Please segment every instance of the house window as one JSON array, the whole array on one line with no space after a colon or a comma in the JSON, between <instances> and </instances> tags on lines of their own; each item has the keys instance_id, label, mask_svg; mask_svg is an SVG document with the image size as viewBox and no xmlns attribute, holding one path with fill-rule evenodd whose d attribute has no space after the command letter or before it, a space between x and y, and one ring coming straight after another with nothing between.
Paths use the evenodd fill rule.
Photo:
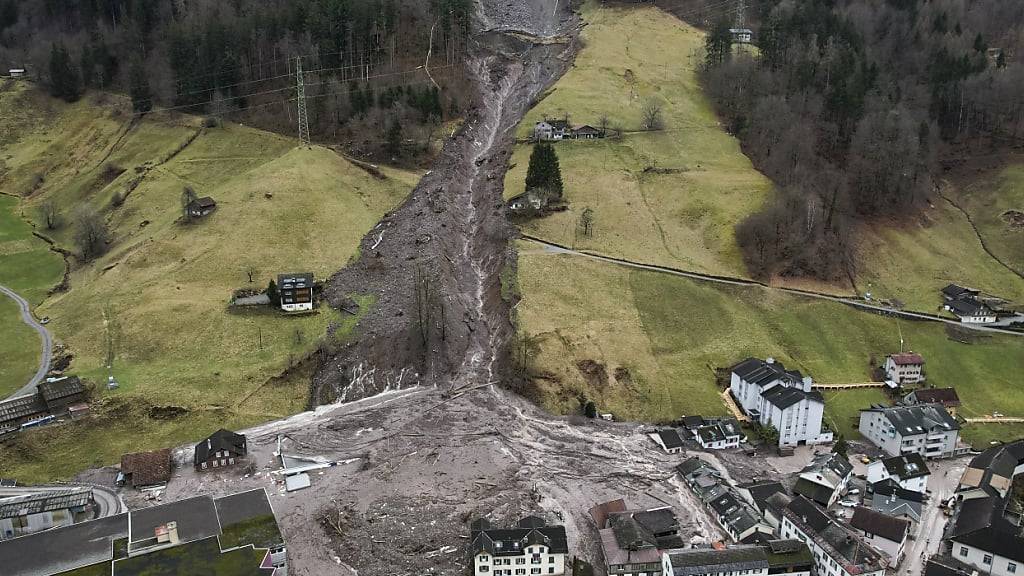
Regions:
<instances>
[{"instance_id":1,"label":"house window","mask_svg":"<svg viewBox=\"0 0 1024 576\"><path fill-rule=\"evenodd\" d=\"M549 559L549 564L551 564L555 563L555 558L554 556L550 556Z\"/></svg>"},{"instance_id":2,"label":"house window","mask_svg":"<svg viewBox=\"0 0 1024 576\"><path fill-rule=\"evenodd\" d=\"M554 567L550 567L548 571L549 574L553 574L555 572L555 568Z\"/></svg>"},{"instance_id":3,"label":"house window","mask_svg":"<svg viewBox=\"0 0 1024 576\"><path fill-rule=\"evenodd\" d=\"M1009 562L1007 566L1007 571L1010 573L1015 573L1017 567L1016 563L1012 562Z\"/></svg>"},{"instance_id":4,"label":"house window","mask_svg":"<svg viewBox=\"0 0 1024 576\"><path fill-rule=\"evenodd\" d=\"M201 466L202 469L206 469L208 467L208 463L207 462L203 462L201 465Z\"/></svg>"},{"instance_id":5,"label":"house window","mask_svg":"<svg viewBox=\"0 0 1024 576\"><path fill-rule=\"evenodd\" d=\"M530 574L539 574L541 573L541 569L539 568L531 568Z\"/></svg>"},{"instance_id":6,"label":"house window","mask_svg":"<svg viewBox=\"0 0 1024 576\"><path fill-rule=\"evenodd\" d=\"M516 558L515 563L518 564L525 564L526 562L525 558Z\"/></svg>"},{"instance_id":7,"label":"house window","mask_svg":"<svg viewBox=\"0 0 1024 576\"><path fill-rule=\"evenodd\" d=\"M991 565L993 557L991 555L987 554L983 556L983 564L987 565Z\"/></svg>"},{"instance_id":8,"label":"house window","mask_svg":"<svg viewBox=\"0 0 1024 576\"><path fill-rule=\"evenodd\" d=\"M488 572L489 570L489 566L485 565L479 567L479 571L482 572Z\"/></svg>"}]
</instances>

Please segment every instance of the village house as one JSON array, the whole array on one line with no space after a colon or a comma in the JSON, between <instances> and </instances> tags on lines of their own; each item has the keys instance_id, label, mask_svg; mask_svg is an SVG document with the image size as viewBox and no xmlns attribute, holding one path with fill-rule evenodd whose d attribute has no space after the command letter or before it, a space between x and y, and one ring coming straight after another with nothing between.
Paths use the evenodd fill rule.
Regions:
<instances>
[{"instance_id":1,"label":"village house","mask_svg":"<svg viewBox=\"0 0 1024 576\"><path fill-rule=\"evenodd\" d=\"M899 518L862 506L857 506L850 521L850 526L859 532L865 541L888 557L888 567L895 568L902 559L905 549L905 545L910 533L911 521Z\"/></svg>"},{"instance_id":2,"label":"village house","mask_svg":"<svg viewBox=\"0 0 1024 576\"><path fill-rule=\"evenodd\" d=\"M203 218L216 210L217 204L211 197L201 197L193 200L188 203L187 208L189 216L194 219Z\"/></svg>"},{"instance_id":3,"label":"village house","mask_svg":"<svg viewBox=\"0 0 1024 576\"><path fill-rule=\"evenodd\" d=\"M845 457L839 454L831 453L826 453L815 456L811 463L802 470L794 487L794 493L799 494L827 508L834 504L845 491L852 476L853 467Z\"/></svg>"},{"instance_id":4,"label":"village house","mask_svg":"<svg viewBox=\"0 0 1024 576\"><path fill-rule=\"evenodd\" d=\"M732 484L723 478L719 471L700 458L691 457L677 466L677 471L694 494L701 502L707 511L735 543L753 543L762 541L775 531L746 500Z\"/></svg>"},{"instance_id":5,"label":"village house","mask_svg":"<svg viewBox=\"0 0 1024 576\"><path fill-rule=\"evenodd\" d=\"M751 420L763 426L773 426L779 433L779 447L789 447L801 445L827 443L833 440L832 432L823 427L824 399L820 393L812 389L813 380L797 371L787 371L783 365L772 358L764 360L749 358L733 367L731 371L730 392L738 405Z\"/></svg>"},{"instance_id":6,"label":"village house","mask_svg":"<svg viewBox=\"0 0 1024 576\"><path fill-rule=\"evenodd\" d=\"M572 128L572 137L575 139L597 139L603 137L602 131L590 125L579 125Z\"/></svg>"},{"instance_id":7,"label":"village house","mask_svg":"<svg viewBox=\"0 0 1024 576\"><path fill-rule=\"evenodd\" d=\"M737 491L744 500L755 508L764 520L773 530L777 530L781 521L781 517L775 514L771 505L771 498L778 494L787 495L786 489L780 482L774 480L758 481L736 485Z\"/></svg>"},{"instance_id":8,"label":"village house","mask_svg":"<svg viewBox=\"0 0 1024 576\"><path fill-rule=\"evenodd\" d=\"M797 538L808 544L815 559L815 574L822 576L883 576L886 566L881 555L855 532L832 519L811 501L798 495L789 504L783 512L781 536L787 539Z\"/></svg>"},{"instance_id":9,"label":"village house","mask_svg":"<svg viewBox=\"0 0 1024 576\"><path fill-rule=\"evenodd\" d=\"M477 576L561 575L565 573L568 548L564 526L548 526L543 519L535 516L527 516L519 521L515 528L492 528L489 521L481 518L471 524L469 555L473 563L473 573Z\"/></svg>"},{"instance_id":10,"label":"village house","mask_svg":"<svg viewBox=\"0 0 1024 576\"><path fill-rule=\"evenodd\" d=\"M924 371L923 373L924 359L920 354L909 352L905 353L891 354L887 356L886 361L883 367L887 379L901 386L909 384L915 384L925 381Z\"/></svg>"},{"instance_id":11,"label":"village house","mask_svg":"<svg viewBox=\"0 0 1024 576\"><path fill-rule=\"evenodd\" d=\"M869 484L874 484L891 479L902 489L921 493L926 492L930 472L922 456L918 453L908 453L872 461L867 465L866 479Z\"/></svg>"},{"instance_id":12,"label":"village house","mask_svg":"<svg viewBox=\"0 0 1024 576\"><path fill-rule=\"evenodd\" d=\"M527 215L536 214L544 210L549 205L550 201L549 194L542 190L530 190L512 197L506 202L507 210L514 215Z\"/></svg>"},{"instance_id":13,"label":"village house","mask_svg":"<svg viewBox=\"0 0 1024 576\"><path fill-rule=\"evenodd\" d=\"M684 447L683 441L676 430L672 429L663 429L647 435L667 453L672 454L677 454L682 452Z\"/></svg>"},{"instance_id":14,"label":"village house","mask_svg":"<svg viewBox=\"0 0 1024 576\"><path fill-rule=\"evenodd\" d=\"M71 573L108 574L115 576L134 576L142 574L197 574L196 569L209 568L209 574L258 574L268 576L287 576L287 551L266 491L260 488L224 497L198 496L184 500L152 506L28 535L0 542L0 563L6 576L52 576Z\"/></svg>"},{"instance_id":15,"label":"village house","mask_svg":"<svg viewBox=\"0 0 1024 576\"><path fill-rule=\"evenodd\" d=\"M786 574L792 576L809 576L813 565L813 560L809 548L798 540L770 540L763 544L757 545L739 545L722 548L697 548L663 554L663 573L667 576L766 576L778 574Z\"/></svg>"},{"instance_id":16,"label":"village house","mask_svg":"<svg viewBox=\"0 0 1024 576\"><path fill-rule=\"evenodd\" d=\"M930 556L925 566L923 576L980 576L981 572L969 565L961 562L944 553Z\"/></svg>"},{"instance_id":17,"label":"village house","mask_svg":"<svg viewBox=\"0 0 1024 576\"><path fill-rule=\"evenodd\" d=\"M941 458L953 456L967 450L967 446L961 446L959 442L959 425L949 414L941 404L924 404L920 405L887 407L877 406L860 411L859 432L867 439L891 456L899 456L915 452L927 458Z\"/></svg>"},{"instance_id":18,"label":"village house","mask_svg":"<svg viewBox=\"0 0 1024 576\"><path fill-rule=\"evenodd\" d=\"M313 292L314 288L314 279L312 273L301 273L297 274L279 274L277 286L282 310L289 312L305 311L312 310L314 306Z\"/></svg>"},{"instance_id":19,"label":"village house","mask_svg":"<svg viewBox=\"0 0 1024 576\"><path fill-rule=\"evenodd\" d=\"M679 523L673 511L666 507L643 510L629 510L624 500L618 499L594 506L588 512L598 528L607 574L617 576L636 576L641 572L654 576L661 576L661 555L666 551L681 549L686 547L679 534Z\"/></svg>"},{"instance_id":20,"label":"village house","mask_svg":"<svg viewBox=\"0 0 1024 576\"><path fill-rule=\"evenodd\" d=\"M724 449L737 447L745 439L738 421L732 418L724 418L709 422L694 431L695 438L703 449Z\"/></svg>"},{"instance_id":21,"label":"village house","mask_svg":"<svg viewBox=\"0 0 1024 576\"><path fill-rule=\"evenodd\" d=\"M971 566L982 573L998 576L1016 576L1024 567L1024 537L1021 533L1021 508L1015 488L1015 479L1024 472L1024 439L991 448L973 458L963 473L956 494L957 503L953 521L947 529L952 558Z\"/></svg>"},{"instance_id":22,"label":"village house","mask_svg":"<svg viewBox=\"0 0 1024 576\"><path fill-rule=\"evenodd\" d=\"M868 485L868 494L864 504L869 504L871 508L889 515L909 520L914 523L921 521L926 493L907 490L901 487L893 480L889 479Z\"/></svg>"},{"instance_id":23,"label":"village house","mask_svg":"<svg viewBox=\"0 0 1024 576\"><path fill-rule=\"evenodd\" d=\"M559 141L571 137L571 129L568 120L561 120L545 119L535 124L534 133L534 139L538 141Z\"/></svg>"},{"instance_id":24,"label":"village house","mask_svg":"<svg viewBox=\"0 0 1024 576\"><path fill-rule=\"evenodd\" d=\"M919 389L911 392L904 397L904 402L908 404L931 404L938 403L942 405L952 417L956 417L957 410L961 404L955 388L949 387L947 388L929 388Z\"/></svg>"},{"instance_id":25,"label":"village house","mask_svg":"<svg viewBox=\"0 0 1024 576\"><path fill-rule=\"evenodd\" d=\"M980 291L953 284L949 284L941 290L945 302L944 309L954 314L964 323L972 323L979 324L994 323L998 320L997 313L979 299Z\"/></svg>"},{"instance_id":26,"label":"village house","mask_svg":"<svg viewBox=\"0 0 1024 576\"><path fill-rule=\"evenodd\" d=\"M120 471L117 478L118 485L127 484L137 489L166 484L170 479L172 467L170 449L166 448L154 451L124 454L121 459Z\"/></svg>"},{"instance_id":27,"label":"village house","mask_svg":"<svg viewBox=\"0 0 1024 576\"><path fill-rule=\"evenodd\" d=\"M196 470L205 470L215 468L221 468L235 465L237 461L247 455L246 436L223 429L219 429L206 439L195 445L194 450L194 465Z\"/></svg>"},{"instance_id":28,"label":"village house","mask_svg":"<svg viewBox=\"0 0 1024 576\"><path fill-rule=\"evenodd\" d=\"M93 489L88 487L65 487L0 487L0 540L14 538L57 527L69 525L92 518Z\"/></svg>"},{"instance_id":29,"label":"village house","mask_svg":"<svg viewBox=\"0 0 1024 576\"><path fill-rule=\"evenodd\" d=\"M679 423L683 428L692 434L699 428L707 424L707 423L703 417L699 415L689 415L680 418Z\"/></svg>"}]
</instances>

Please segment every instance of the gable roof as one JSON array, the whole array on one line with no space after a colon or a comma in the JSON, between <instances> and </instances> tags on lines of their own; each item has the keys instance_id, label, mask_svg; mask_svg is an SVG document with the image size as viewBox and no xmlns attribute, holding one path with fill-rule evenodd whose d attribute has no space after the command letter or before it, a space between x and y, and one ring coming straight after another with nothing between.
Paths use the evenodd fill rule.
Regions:
<instances>
[{"instance_id":1,"label":"gable roof","mask_svg":"<svg viewBox=\"0 0 1024 576\"><path fill-rule=\"evenodd\" d=\"M859 505L855 510L850 523L852 527L894 542L904 542L909 531L910 524L908 520L894 517Z\"/></svg>"},{"instance_id":2,"label":"gable roof","mask_svg":"<svg viewBox=\"0 0 1024 576\"><path fill-rule=\"evenodd\" d=\"M790 502L786 508L787 511L800 520L808 527L816 532L823 530L829 525L831 521L824 511L807 498L801 495L796 495Z\"/></svg>"},{"instance_id":3,"label":"gable roof","mask_svg":"<svg viewBox=\"0 0 1024 576\"><path fill-rule=\"evenodd\" d=\"M738 487L749 492L755 506L762 513L769 507L769 498L778 493L786 494L786 489L779 481L763 481L743 484Z\"/></svg>"},{"instance_id":4,"label":"gable roof","mask_svg":"<svg viewBox=\"0 0 1024 576\"><path fill-rule=\"evenodd\" d=\"M780 380L788 384L794 384L802 381L803 377L799 371L786 371L783 364L773 359L765 360L754 358L748 358L732 367L731 371L745 381L757 386L762 387Z\"/></svg>"},{"instance_id":5,"label":"gable roof","mask_svg":"<svg viewBox=\"0 0 1024 576\"><path fill-rule=\"evenodd\" d=\"M883 465L890 475L897 476L902 480L906 480L920 477L929 476L930 472L923 457L918 453L910 453L886 458L881 461Z\"/></svg>"},{"instance_id":6,"label":"gable roof","mask_svg":"<svg viewBox=\"0 0 1024 576\"><path fill-rule=\"evenodd\" d=\"M565 530L563 526L532 526L501 529L471 529L471 542L469 550L471 557L483 552L496 556L521 555L524 548L533 545L543 545L549 548L552 553L568 553L568 548ZM530 524L535 524L532 518L526 517Z\"/></svg>"},{"instance_id":7,"label":"gable roof","mask_svg":"<svg viewBox=\"0 0 1024 576\"><path fill-rule=\"evenodd\" d=\"M929 558L924 571L924 576L969 576L979 573L977 569L949 556L941 555L934 555Z\"/></svg>"},{"instance_id":8,"label":"gable roof","mask_svg":"<svg viewBox=\"0 0 1024 576\"><path fill-rule=\"evenodd\" d=\"M49 379L39 384L37 388L39 392L47 403L66 397L85 392L85 387L77 376L70 376L54 379Z\"/></svg>"},{"instance_id":9,"label":"gable roof","mask_svg":"<svg viewBox=\"0 0 1024 576\"><path fill-rule=\"evenodd\" d=\"M946 406L959 406L961 403L955 388L949 387L947 388L930 388L915 390L911 394L916 401L922 403L941 403Z\"/></svg>"},{"instance_id":10,"label":"gable roof","mask_svg":"<svg viewBox=\"0 0 1024 576\"><path fill-rule=\"evenodd\" d=\"M977 290L961 286L951 283L941 289L942 294L950 299L955 299L964 295L976 295L981 293Z\"/></svg>"},{"instance_id":11,"label":"gable roof","mask_svg":"<svg viewBox=\"0 0 1024 576\"><path fill-rule=\"evenodd\" d=\"M878 412L884 415L899 436L918 435L937 430L943 431L960 430L960 425L949 414L941 404L933 403L905 406L877 407L861 410L861 412Z\"/></svg>"},{"instance_id":12,"label":"gable roof","mask_svg":"<svg viewBox=\"0 0 1024 576\"><path fill-rule=\"evenodd\" d=\"M888 357L897 365L922 365L925 363L923 358L919 353L907 352L905 353L900 353L890 354Z\"/></svg>"},{"instance_id":13,"label":"gable roof","mask_svg":"<svg viewBox=\"0 0 1024 576\"><path fill-rule=\"evenodd\" d=\"M819 484L801 476L797 481L793 489L794 493L825 506L829 505L831 499L835 492L834 490L822 484Z\"/></svg>"},{"instance_id":14,"label":"gable roof","mask_svg":"<svg viewBox=\"0 0 1024 576\"><path fill-rule=\"evenodd\" d=\"M966 297L948 301L947 305L956 316L983 316L992 314L992 310L989 307L973 298L966 298Z\"/></svg>"},{"instance_id":15,"label":"gable roof","mask_svg":"<svg viewBox=\"0 0 1024 576\"><path fill-rule=\"evenodd\" d=\"M729 573L750 570L759 571L769 567L768 558L765 550L758 546L734 546L723 549L691 549L670 553L669 558L674 573L681 576L714 573Z\"/></svg>"},{"instance_id":16,"label":"gable roof","mask_svg":"<svg viewBox=\"0 0 1024 576\"><path fill-rule=\"evenodd\" d=\"M123 455L121 461L121 472L130 478L130 482L133 487L139 487L166 483L171 478L171 450L166 448L153 451L127 454Z\"/></svg>"},{"instance_id":17,"label":"gable roof","mask_svg":"<svg viewBox=\"0 0 1024 576\"><path fill-rule=\"evenodd\" d=\"M225 429L219 429L206 439L195 445L194 454L194 463L199 464L205 462L209 459L210 455L222 451L226 451L236 456L241 456L246 454L246 436L232 432Z\"/></svg>"},{"instance_id":18,"label":"gable roof","mask_svg":"<svg viewBox=\"0 0 1024 576\"><path fill-rule=\"evenodd\" d=\"M10 399L0 402L0 426L8 423L12 424L19 420L37 415L43 415L46 411L46 406L40 394L29 394Z\"/></svg>"},{"instance_id":19,"label":"gable roof","mask_svg":"<svg viewBox=\"0 0 1024 576\"><path fill-rule=\"evenodd\" d=\"M886 497L894 497L901 500L919 503L923 503L924 499L924 493L913 491L902 488L898 483L891 479L887 479L872 484L872 490L874 494Z\"/></svg>"},{"instance_id":20,"label":"gable roof","mask_svg":"<svg viewBox=\"0 0 1024 576\"><path fill-rule=\"evenodd\" d=\"M777 386L764 393L761 397L768 402L782 410L794 405L806 399L811 402L824 404L824 399L820 392L813 390L809 392L805 392L802 388Z\"/></svg>"},{"instance_id":21,"label":"gable roof","mask_svg":"<svg viewBox=\"0 0 1024 576\"><path fill-rule=\"evenodd\" d=\"M91 500L93 493L92 488L79 486L72 487L52 488L44 487L0 488L0 519L13 518L50 511L87 506Z\"/></svg>"},{"instance_id":22,"label":"gable roof","mask_svg":"<svg viewBox=\"0 0 1024 576\"><path fill-rule=\"evenodd\" d=\"M663 429L656 432L660 438L662 443L666 449L672 449L684 447L684 444L678 433L673 429Z\"/></svg>"},{"instance_id":23,"label":"gable roof","mask_svg":"<svg viewBox=\"0 0 1024 576\"><path fill-rule=\"evenodd\" d=\"M683 416L680 421L684 428L690 430L698 428L704 425L705 421L703 417L698 415Z\"/></svg>"},{"instance_id":24,"label":"gable roof","mask_svg":"<svg viewBox=\"0 0 1024 576\"><path fill-rule=\"evenodd\" d=\"M701 468L710 467L710 465L700 458L696 456L692 456L676 466L676 470L681 476L686 477Z\"/></svg>"}]
</instances>

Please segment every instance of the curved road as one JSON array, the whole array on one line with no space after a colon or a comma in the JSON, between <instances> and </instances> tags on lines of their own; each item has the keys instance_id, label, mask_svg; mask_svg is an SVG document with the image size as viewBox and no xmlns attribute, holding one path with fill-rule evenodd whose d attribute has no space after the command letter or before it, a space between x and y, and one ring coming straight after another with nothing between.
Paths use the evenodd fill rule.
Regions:
<instances>
[{"instance_id":1,"label":"curved road","mask_svg":"<svg viewBox=\"0 0 1024 576\"><path fill-rule=\"evenodd\" d=\"M861 300L791 288L770 286L758 281L705 274L656 265L646 264L589 252L579 251L523 233L520 238L542 246L551 253L573 255L622 266L678 276L696 280L735 286L758 287L785 292L796 295L839 303L863 310L907 319L940 322L966 329L1024 337L1024 332L1003 329L995 327L962 323L956 320L929 314L894 309L867 303Z\"/></svg>"},{"instance_id":2,"label":"curved road","mask_svg":"<svg viewBox=\"0 0 1024 576\"><path fill-rule=\"evenodd\" d=\"M10 297L18 304L23 322L39 333L41 340L41 358L40 365L36 373L26 385L7 397L14 397L34 393L35 386L43 380L50 369L52 358L52 337L46 328L36 320L31 311L30 304L18 294L4 286L0 285L0 292Z\"/></svg>"}]
</instances>

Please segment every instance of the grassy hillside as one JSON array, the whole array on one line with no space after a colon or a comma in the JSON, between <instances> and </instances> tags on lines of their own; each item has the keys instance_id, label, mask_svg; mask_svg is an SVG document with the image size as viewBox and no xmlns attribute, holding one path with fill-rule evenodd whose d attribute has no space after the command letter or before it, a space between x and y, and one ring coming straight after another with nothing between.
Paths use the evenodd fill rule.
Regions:
<instances>
[{"instance_id":1,"label":"grassy hillside","mask_svg":"<svg viewBox=\"0 0 1024 576\"><path fill-rule=\"evenodd\" d=\"M33 236L31 226L19 217L17 197L0 196L0 283L17 292L32 304L37 305L45 298L47 290L59 282L64 272L63 261L59 254L50 251L45 242ZM0 356L0 398L5 397L25 384L38 369L40 343L38 334L22 322L17 304L6 296L0 296Z\"/></svg>"},{"instance_id":2,"label":"grassy hillside","mask_svg":"<svg viewBox=\"0 0 1024 576\"><path fill-rule=\"evenodd\" d=\"M573 67L526 117L518 129L519 138L528 138L536 121L547 117L561 118L568 114L572 123L596 125L604 114L612 125L631 132L618 139L556 143L570 210L525 224L524 231L560 243L631 259L719 274L747 275L734 239L733 227L742 217L759 209L773 186L740 151L738 142L722 130L696 79L694 52L703 45L703 34L655 8L601 7L589 1L582 10L588 25L583 32L583 47ZM506 181L506 195L522 193L531 146L517 146ZM666 131L639 134L642 107L651 100L663 106ZM595 210L596 221L594 237L574 238L575 223L586 206Z\"/></svg>"},{"instance_id":3,"label":"grassy hillside","mask_svg":"<svg viewBox=\"0 0 1024 576\"><path fill-rule=\"evenodd\" d=\"M0 450L0 468L24 480L62 476L83 467L114 462L123 451L191 440L222 426L239 426L290 414L304 407L308 373L273 379L309 351L333 324L337 340L347 337L357 319L324 309L312 316L286 317L270 312L233 313L226 308L234 288L262 288L281 272L311 271L321 280L344 265L356 252L359 239L409 191L416 175L386 169L383 178L374 177L326 148L296 149L291 139L236 125L201 130L195 118L149 118L137 124L92 101L63 107L29 92L0 99L0 105L40 101L57 113L44 128L17 135L18 156L8 160L8 183L31 182L35 173L45 171L45 181L26 203L26 211L51 198L63 208L85 202L103 210L114 239L106 256L72 271L69 291L45 300L39 312L53 318L50 327L75 355L71 370L101 384L112 373L122 385L115 391L99 390L94 422L25 434ZM218 210L199 223L181 223L180 194L186 184L218 201ZM118 208L110 200L141 176L141 180ZM70 225L52 233L61 242L71 237ZM365 308L374 305L372 296L353 294ZM41 442L53 447L41 452L31 449ZM174 406L173 417L155 407ZM254 283L248 283L248 270L255 270Z\"/></svg>"},{"instance_id":4,"label":"grassy hillside","mask_svg":"<svg viewBox=\"0 0 1024 576\"><path fill-rule=\"evenodd\" d=\"M959 187L953 200L971 215L972 220L977 227L987 246L1005 263L1019 272L1024 274L1024 158L1018 155L1004 168L988 176Z\"/></svg>"},{"instance_id":5,"label":"grassy hillside","mask_svg":"<svg viewBox=\"0 0 1024 576\"><path fill-rule=\"evenodd\" d=\"M748 356L774 357L824 383L862 382L869 379L871 362L899 349L900 333L908 347L925 355L930 385L957 387L964 402L962 413L969 417L997 411L1010 415L1024 415L1024 396L1006 393L1018 384L1020 367L1024 365L1024 338L1005 336L969 336L970 344L953 340L944 325L903 321L861 312L840 304L803 298L762 288L722 287L652 272L633 270L576 256L543 253L524 241L520 246L519 287L525 297L518 308L521 331L528 344L531 370L537 376L544 403L553 410L568 412L578 409L577 397L581 394L595 400L600 408L629 419L664 420L695 413L719 413L724 410L715 385L714 368L728 366ZM852 434L851 419L861 407L884 400L884 394L874 389L829 393L827 414L839 429ZM608 379L587 378L579 367L593 363L602 364Z\"/></svg>"}]
</instances>

